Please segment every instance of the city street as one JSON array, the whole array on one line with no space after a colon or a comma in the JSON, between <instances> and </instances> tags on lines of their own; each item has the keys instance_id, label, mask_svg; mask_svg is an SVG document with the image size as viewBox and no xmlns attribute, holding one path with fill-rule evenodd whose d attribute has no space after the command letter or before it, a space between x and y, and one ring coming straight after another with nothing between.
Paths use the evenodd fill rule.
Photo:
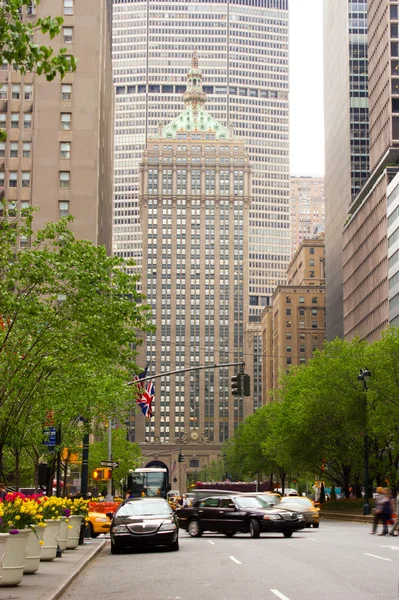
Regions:
<instances>
[{"instance_id":1,"label":"city street","mask_svg":"<svg viewBox=\"0 0 399 600\"><path fill-rule=\"evenodd\" d=\"M320 529L305 529L287 540L281 535L262 534L260 539L252 539L247 535L238 535L230 539L221 535L206 534L199 538L190 538L186 532L180 531L180 552L170 552L162 550L131 551L119 556L111 556L108 543L104 549L61 596L62 600L100 600L112 597L121 600L136 598L142 600L276 600L393 600L398 598L398 576L399 541L390 536L369 535L370 525L327 521L321 522Z\"/></svg>"}]
</instances>

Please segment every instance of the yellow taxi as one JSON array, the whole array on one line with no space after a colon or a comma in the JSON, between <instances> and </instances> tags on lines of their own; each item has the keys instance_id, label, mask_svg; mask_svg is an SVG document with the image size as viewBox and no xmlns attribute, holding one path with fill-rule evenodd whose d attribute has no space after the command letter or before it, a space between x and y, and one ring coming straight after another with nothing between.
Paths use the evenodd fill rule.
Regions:
<instances>
[{"instance_id":1,"label":"yellow taxi","mask_svg":"<svg viewBox=\"0 0 399 600\"><path fill-rule=\"evenodd\" d=\"M103 533L109 533L110 529L111 521L109 517L105 514L100 512L93 511L89 511L88 517L89 521L90 537L94 538Z\"/></svg>"}]
</instances>

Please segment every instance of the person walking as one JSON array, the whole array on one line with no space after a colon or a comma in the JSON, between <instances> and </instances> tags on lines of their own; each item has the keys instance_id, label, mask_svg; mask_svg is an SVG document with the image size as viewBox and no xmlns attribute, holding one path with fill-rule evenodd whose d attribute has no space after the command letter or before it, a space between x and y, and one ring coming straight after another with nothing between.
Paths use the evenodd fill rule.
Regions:
<instances>
[{"instance_id":1,"label":"person walking","mask_svg":"<svg viewBox=\"0 0 399 600\"><path fill-rule=\"evenodd\" d=\"M395 533L399 525L399 491L396 496L395 506L396 518L396 519L393 524L389 533L391 536L395 536L396 535Z\"/></svg>"},{"instance_id":2,"label":"person walking","mask_svg":"<svg viewBox=\"0 0 399 600\"><path fill-rule=\"evenodd\" d=\"M388 530L387 523L391 515L391 508L389 495L385 489L381 487L377 487L377 495L374 512L374 516L372 529L371 534L375 534L378 526L378 522L381 520L383 527L382 533L377 535L388 535Z\"/></svg>"}]
</instances>

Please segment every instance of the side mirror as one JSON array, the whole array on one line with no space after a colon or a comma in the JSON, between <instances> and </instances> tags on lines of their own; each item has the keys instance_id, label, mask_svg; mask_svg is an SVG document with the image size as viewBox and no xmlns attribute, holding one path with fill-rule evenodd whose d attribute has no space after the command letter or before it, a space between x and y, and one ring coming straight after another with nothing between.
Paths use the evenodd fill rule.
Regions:
<instances>
[{"instance_id":1,"label":"side mirror","mask_svg":"<svg viewBox=\"0 0 399 600\"><path fill-rule=\"evenodd\" d=\"M108 518L112 520L114 516L114 513L110 512L107 512L106 515Z\"/></svg>"}]
</instances>

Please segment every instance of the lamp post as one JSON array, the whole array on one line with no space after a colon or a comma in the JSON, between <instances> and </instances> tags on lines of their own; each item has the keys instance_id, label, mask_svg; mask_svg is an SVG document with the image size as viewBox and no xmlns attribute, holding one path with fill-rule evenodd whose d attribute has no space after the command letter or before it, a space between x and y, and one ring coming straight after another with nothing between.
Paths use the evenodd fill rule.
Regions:
<instances>
[{"instance_id":1,"label":"lamp post","mask_svg":"<svg viewBox=\"0 0 399 600\"><path fill-rule=\"evenodd\" d=\"M364 500L363 515L369 515L371 511L369 501L369 484L368 461L368 438L367 427L368 423L367 406L367 393L368 389L367 382L371 377L371 372L367 369L361 369L357 378L358 382L363 382L363 387L365 394L365 421L364 444L364 487L365 493Z\"/></svg>"}]
</instances>

